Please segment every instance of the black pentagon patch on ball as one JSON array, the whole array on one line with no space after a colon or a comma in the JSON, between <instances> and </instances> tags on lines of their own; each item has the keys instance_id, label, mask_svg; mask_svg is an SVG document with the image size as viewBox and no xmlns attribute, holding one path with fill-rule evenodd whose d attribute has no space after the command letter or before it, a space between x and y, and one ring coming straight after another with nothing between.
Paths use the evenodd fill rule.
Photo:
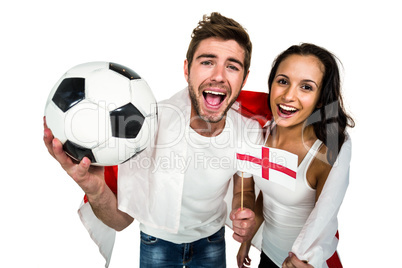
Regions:
<instances>
[{"instance_id":1,"label":"black pentagon patch on ball","mask_svg":"<svg viewBox=\"0 0 402 268\"><path fill-rule=\"evenodd\" d=\"M91 149L85 148L74 143L68 140L64 143L63 147L64 151L69 155L77 160L81 161L84 157L88 157L89 159L92 163L96 163L96 161Z\"/></svg>"},{"instance_id":2,"label":"black pentagon patch on ball","mask_svg":"<svg viewBox=\"0 0 402 268\"><path fill-rule=\"evenodd\" d=\"M137 108L133 104L129 103L125 105L110 112L111 125L112 135L113 137L122 138L136 138L142 127L145 118Z\"/></svg>"},{"instance_id":3,"label":"black pentagon patch on ball","mask_svg":"<svg viewBox=\"0 0 402 268\"><path fill-rule=\"evenodd\" d=\"M109 69L114 71L126 77L131 80L140 79L142 78L134 71L122 65L114 63L109 63Z\"/></svg>"},{"instance_id":4,"label":"black pentagon patch on ball","mask_svg":"<svg viewBox=\"0 0 402 268\"><path fill-rule=\"evenodd\" d=\"M52 100L64 113L73 106L75 105L85 98L85 78L65 78L58 87L53 96Z\"/></svg>"}]
</instances>

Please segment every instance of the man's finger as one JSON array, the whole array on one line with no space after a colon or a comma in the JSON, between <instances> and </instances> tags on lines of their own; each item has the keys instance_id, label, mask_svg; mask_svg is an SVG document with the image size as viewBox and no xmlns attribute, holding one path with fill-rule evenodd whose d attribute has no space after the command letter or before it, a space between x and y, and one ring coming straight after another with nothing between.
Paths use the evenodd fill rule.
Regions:
<instances>
[{"instance_id":1,"label":"man's finger","mask_svg":"<svg viewBox=\"0 0 402 268\"><path fill-rule=\"evenodd\" d=\"M56 138L55 138L52 140L53 152L56 159L67 173L69 173L70 169L74 164L69 156L67 156L63 149L62 143Z\"/></svg>"},{"instance_id":2,"label":"man's finger","mask_svg":"<svg viewBox=\"0 0 402 268\"><path fill-rule=\"evenodd\" d=\"M87 157L84 157L81 161L79 165L78 166L77 171L77 175L80 177L85 177L88 173L91 162Z\"/></svg>"},{"instance_id":3,"label":"man's finger","mask_svg":"<svg viewBox=\"0 0 402 268\"><path fill-rule=\"evenodd\" d=\"M238 209L233 215L233 220L241 220L250 218L254 217L254 212L251 210L247 208L242 209L244 210Z\"/></svg>"}]
</instances>

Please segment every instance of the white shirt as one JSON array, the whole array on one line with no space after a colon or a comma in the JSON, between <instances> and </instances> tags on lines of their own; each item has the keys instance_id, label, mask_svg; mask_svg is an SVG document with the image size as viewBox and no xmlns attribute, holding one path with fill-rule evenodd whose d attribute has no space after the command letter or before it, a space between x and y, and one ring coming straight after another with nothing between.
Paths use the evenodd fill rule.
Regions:
<instances>
[{"instance_id":1,"label":"white shirt","mask_svg":"<svg viewBox=\"0 0 402 268\"><path fill-rule=\"evenodd\" d=\"M227 209L224 200L228 187L229 182L237 170L234 159L239 148L245 149L249 146L256 146L262 142L262 132L258 122L242 116L232 109L228 111L224 130L217 137L203 137L189 127L191 104L187 88L178 93L170 99L158 104L158 133L153 148L149 148L130 161L119 166L118 189L118 197L119 209L129 214L141 223L141 230L146 233L176 243L182 243L191 242L211 235L222 227L226 218Z\"/></svg>"},{"instance_id":2,"label":"white shirt","mask_svg":"<svg viewBox=\"0 0 402 268\"><path fill-rule=\"evenodd\" d=\"M263 208L264 220L262 246L264 253L274 262L280 267L291 250L294 242L299 234L307 219L314 207L315 201L316 191L309 186L306 175L308 169L314 157L322 143L320 140L316 140L298 167L297 171L295 191L290 190L283 186L260 177L255 176L254 178L256 185L263 192Z\"/></svg>"}]
</instances>

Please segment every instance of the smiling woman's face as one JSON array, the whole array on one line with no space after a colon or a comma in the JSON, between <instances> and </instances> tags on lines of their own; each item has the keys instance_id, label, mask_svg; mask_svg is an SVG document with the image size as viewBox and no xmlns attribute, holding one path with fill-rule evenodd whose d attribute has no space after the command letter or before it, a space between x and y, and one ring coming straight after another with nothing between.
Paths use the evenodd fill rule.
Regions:
<instances>
[{"instance_id":1,"label":"smiling woman's face","mask_svg":"<svg viewBox=\"0 0 402 268\"><path fill-rule=\"evenodd\" d=\"M273 116L275 121L278 126L289 127L296 126L304 123L317 106L320 95L322 82L324 71L324 67L320 60L313 55L303 56L294 54L289 56L279 64L275 77L272 83L270 94L270 102Z\"/></svg>"}]
</instances>

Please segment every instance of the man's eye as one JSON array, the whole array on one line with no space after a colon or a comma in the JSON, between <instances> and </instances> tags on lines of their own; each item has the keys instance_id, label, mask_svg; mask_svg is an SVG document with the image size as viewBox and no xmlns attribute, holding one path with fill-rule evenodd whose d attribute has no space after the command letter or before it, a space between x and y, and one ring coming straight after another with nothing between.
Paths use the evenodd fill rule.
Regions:
<instances>
[{"instance_id":1,"label":"man's eye","mask_svg":"<svg viewBox=\"0 0 402 268\"><path fill-rule=\"evenodd\" d=\"M210 65L213 63L210 61L202 61L201 64L204 65Z\"/></svg>"},{"instance_id":2,"label":"man's eye","mask_svg":"<svg viewBox=\"0 0 402 268\"><path fill-rule=\"evenodd\" d=\"M233 65L229 65L228 67L227 65L227 68L232 70L237 71L239 70L239 68Z\"/></svg>"}]
</instances>

